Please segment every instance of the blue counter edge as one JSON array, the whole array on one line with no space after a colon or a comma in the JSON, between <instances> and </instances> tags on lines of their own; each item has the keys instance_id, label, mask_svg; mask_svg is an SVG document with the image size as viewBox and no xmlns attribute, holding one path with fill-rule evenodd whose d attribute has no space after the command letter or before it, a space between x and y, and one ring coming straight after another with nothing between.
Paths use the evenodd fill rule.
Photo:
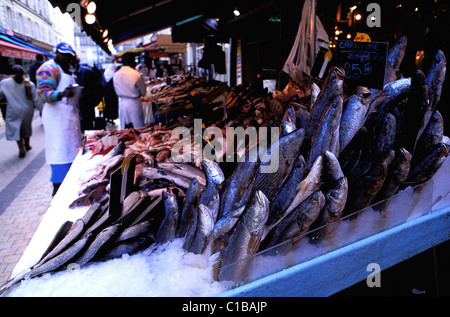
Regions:
<instances>
[{"instance_id":1,"label":"blue counter edge","mask_svg":"<svg viewBox=\"0 0 450 317\"><path fill-rule=\"evenodd\" d=\"M382 270L386 269L432 247L450 239L450 206L446 207L369 237L318 257L234 289L219 294L220 297L269 297L282 296L286 297L309 296L317 297L329 296L366 279L372 271L367 271L368 264L377 263ZM381 273L381 287L382 285L382 271Z\"/></svg>"}]
</instances>

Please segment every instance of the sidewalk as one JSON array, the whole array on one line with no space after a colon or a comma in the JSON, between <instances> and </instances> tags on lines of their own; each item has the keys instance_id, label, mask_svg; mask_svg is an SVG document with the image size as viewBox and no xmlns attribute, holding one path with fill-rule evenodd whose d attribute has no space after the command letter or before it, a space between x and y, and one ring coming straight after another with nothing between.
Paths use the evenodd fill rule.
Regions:
<instances>
[{"instance_id":1,"label":"sidewalk","mask_svg":"<svg viewBox=\"0 0 450 317\"><path fill-rule=\"evenodd\" d=\"M27 152L25 158L21 159L18 156L18 150L16 142L5 140L5 126L0 126L0 148L2 152L0 159L0 285L8 279L11 272L27 246L39 224L42 217L48 208L52 198L52 186L49 181L50 175L50 167L45 163L44 146L44 133L40 117L36 110L33 120L33 134L29 142L33 148Z\"/></svg>"}]
</instances>

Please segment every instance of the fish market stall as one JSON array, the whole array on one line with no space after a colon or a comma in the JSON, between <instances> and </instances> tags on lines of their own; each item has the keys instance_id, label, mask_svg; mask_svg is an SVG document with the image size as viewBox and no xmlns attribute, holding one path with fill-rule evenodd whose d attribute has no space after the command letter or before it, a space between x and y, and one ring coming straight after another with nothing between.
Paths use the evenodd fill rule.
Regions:
<instances>
[{"instance_id":1,"label":"fish market stall","mask_svg":"<svg viewBox=\"0 0 450 317\"><path fill-rule=\"evenodd\" d=\"M442 72L429 73L427 77L421 72L411 79L396 79L373 93L362 87L343 99L344 69L332 67L318 94L305 106L288 100L311 100L314 89L301 89L294 83L270 96L237 100L232 94L223 102L235 104L225 117L226 103L206 123L206 129L187 116L181 127L179 121L136 129L97 131L86 137L86 146L78 155L68 175L15 269L11 280L1 288L2 293L13 296L143 296L330 295L367 277L367 267L373 263L384 269L448 239L450 206L449 184L450 162L448 158L449 138L443 135L443 119L437 108L442 82L435 84L432 78L441 78ZM235 131L254 128L257 142L234 146L235 135L228 136L230 126ZM347 111L356 105L366 111L352 133L346 125L359 111ZM424 119L416 122L402 108L417 110ZM437 71L445 58L438 53L435 64ZM418 93L426 84L425 78L429 83L428 96ZM240 162L228 161L240 153L245 153ZM341 147L337 139L349 137L348 143ZM408 125L395 124L407 119Z\"/></svg>"}]
</instances>

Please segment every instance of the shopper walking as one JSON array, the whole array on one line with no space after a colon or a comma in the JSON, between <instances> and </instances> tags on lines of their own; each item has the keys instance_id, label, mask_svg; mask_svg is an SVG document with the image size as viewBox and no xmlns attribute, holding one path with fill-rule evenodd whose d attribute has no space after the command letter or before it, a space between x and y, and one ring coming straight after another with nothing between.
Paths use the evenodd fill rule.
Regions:
<instances>
[{"instance_id":1,"label":"shopper walking","mask_svg":"<svg viewBox=\"0 0 450 317\"><path fill-rule=\"evenodd\" d=\"M114 88L116 93L119 98L119 109L120 129L124 129L131 126L135 128L144 126L144 116L140 97L146 95L146 86L142 75L135 69L136 63L132 54L124 54L122 57L122 62L123 66L114 74L113 79Z\"/></svg>"},{"instance_id":2,"label":"shopper walking","mask_svg":"<svg viewBox=\"0 0 450 317\"><path fill-rule=\"evenodd\" d=\"M53 196L57 192L77 154L77 150L81 145L81 133L77 102L74 98L74 90L71 86L76 83L73 75L72 75L76 54L72 47L68 44L63 42L57 45L55 54L55 58L44 63L37 71L37 84L38 92L44 102L42 114L42 121L44 126L45 136L45 147L46 161L51 167L51 178L50 180L53 184Z\"/></svg>"},{"instance_id":3,"label":"shopper walking","mask_svg":"<svg viewBox=\"0 0 450 317\"><path fill-rule=\"evenodd\" d=\"M41 101L37 93L35 85L31 82L23 79L24 71L23 66L17 65L12 66L12 71L14 77L5 79L0 82L0 96L6 98L7 105L6 108L6 116L5 120L6 128L5 134L7 140L16 141L19 149L19 157L21 158L25 157L26 151L31 150L30 139L32 132L32 121L34 107L41 109Z\"/></svg>"}]
</instances>

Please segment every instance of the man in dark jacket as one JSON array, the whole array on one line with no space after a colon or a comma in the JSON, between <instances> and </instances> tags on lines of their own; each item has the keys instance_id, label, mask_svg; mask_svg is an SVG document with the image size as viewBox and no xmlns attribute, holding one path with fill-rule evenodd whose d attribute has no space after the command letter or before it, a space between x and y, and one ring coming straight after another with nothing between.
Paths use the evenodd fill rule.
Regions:
<instances>
[{"instance_id":1,"label":"man in dark jacket","mask_svg":"<svg viewBox=\"0 0 450 317\"><path fill-rule=\"evenodd\" d=\"M43 59L44 59L43 55L39 54L37 54L36 57L36 61L32 63L29 67L28 73L29 75L30 80L36 85L36 72L39 67L44 63Z\"/></svg>"}]
</instances>

